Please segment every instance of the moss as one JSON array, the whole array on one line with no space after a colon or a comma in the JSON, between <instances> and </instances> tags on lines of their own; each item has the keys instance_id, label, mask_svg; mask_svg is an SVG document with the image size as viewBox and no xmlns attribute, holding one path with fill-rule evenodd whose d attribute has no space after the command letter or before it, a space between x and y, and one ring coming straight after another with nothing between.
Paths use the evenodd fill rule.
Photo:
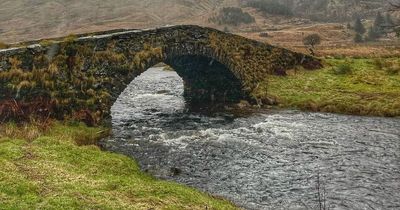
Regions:
<instances>
[{"instance_id":1,"label":"moss","mask_svg":"<svg viewBox=\"0 0 400 210\"><path fill-rule=\"evenodd\" d=\"M71 118L80 119L93 125L109 117L111 105L115 99L115 94L123 90L132 79L150 67L164 60L168 57L181 56L181 52L196 53L207 57L211 56L230 69L242 82L244 89L247 93L256 87L259 82L264 80L267 75L286 70L300 64L300 60L316 60L310 57L295 53L279 48L275 48L238 36L218 32L214 30L191 26L188 28L183 26L171 29L171 33L152 33L144 32L139 36L134 36L130 39L106 38L98 40L79 40L73 35L67 37L52 47L48 47L47 52L36 52L34 55L25 51L20 54L6 58L11 66L10 70L0 72L0 100L9 102L15 100L21 105L35 103L39 100L48 101L52 106L53 111L49 117L59 119ZM51 45L51 41L44 40L41 44L45 46ZM6 112L16 112L9 106L3 106L0 101L0 107L6 107L11 108Z\"/></svg>"},{"instance_id":2,"label":"moss","mask_svg":"<svg viewBox=\"0 0 400 210\"><path fill-rule=\"evenodd\" d=\"M83 72L82 69L86 61L82 55L95 57L92 62L98 62L96 65L102 65L103 62L107 62L111 65L118 66L125 62L125 57L121 54L106 52L99 52L93 55L93 50L88 50L88 46L69 43L64 43L60 49L61 53L56 56L50 61L43 55L36 55L33 60L33 69L27 71L23 69L24 65L18 56L9 58L11 69L7 71L0 72L0 81L5 82L2 84L7 84L6 89L1 92L9 94L8 96L4 95L3 98L16 98L17 100L30 101L45 98L53 103L56 108L51 116L60 119L67 117L73 117L73 113L79 113L84 110L87 112L88 108L94 112L86 115L91 119L93 125L99 122L98 118L102 118L108 114L108 107L110 103L110 95L106 89L92 87L96 84L101 83L102 78L93 77L92 73ZM100 115L93 113L100 109L102 111ZM86 94L89 89L95 91L90 94ZM87 101L92 101L89 107ZM31 118L27 116L26 119Z\"/></svg>"},{"instance_id":3,"label":"moss","mask_svg":"<svg viewBox=\"0 0 400 210\"><path fill-rule=\"evenodd\" d=\"M239 78L243 81L244 89L250 91L254 89L260 81L264 80L266 75L273 75L280 71L285 71L300 65L306 66L309 62L316 62L316 66L319 67L320 65L319 61L311 57L294 53L282 48L273 47L268 45L263 45L252 40L246 39L239 36L213 32L209 36L209 45L213 50L219 61L230 68L233 71L238 73ZM300 63L302 59L304 63Z\"/></svg>"},{"instance_id":4,"label":"moss","mask_svg":"<svg viewBox=\"0 0 400 210\"><path fill-rule=\"evenodd\" d=\"M45 130L37 129L35 125L27 125L20 127L8 124L0 126L0 185L1 207L5 209L141 209L238 209L228 202L205 194L191 188L170 182L157 180L150 176L140 171L138 164L130 158L124 156L101 151L98 147L92 145L78 146L76 142L77 138L84 139L96 139L103 132L103 128L89 128L81 124L75 124L66 125L58 123L54 123ZM14 133L24 129L33 130L39 130L37 135L30 137L29 141L25 140L27 134L19 135ZM5 127L12 127L5 130L14 130L11 132L3 132Z\"/></svg>"},{"instance_id":5,"label":"moss","mask_svg":"<svg viewBox=\"0 0 400 210\"><path fill-rule=\"evenodd\" d=\"M43 47L48 47L53 45L54 43L55 45L55 42L51 40L42 40L38 43Z\"/></svg>"},{"instance_id":6,"label":"moss","mask_svg":"<svg viewBox=\"0 0 400 210\"><path fill-rule=\"evenodd\" d=\"M72 34L69 35L64 38L63 37L63 42L67 43L71 43L76 41L78 38L76 35Z\"/></svg>"},{"instance_id":7,"label":"moss","mask_svg":"<svg viewBox=\"0 0 400 210\"><path fill-rule=\"evenodd\" d=\"M347 114L383 116L400 116L400 74L391 75L376 67L374 60L366 59L330 59L326 61L327 65L324 69L317 71L312 71L300 70L296 72L291 72L290 76L284 77L272 76L264 81L253 93L257 98L265 100L276 99L281 107L299 108L305 110L340 113ZM349 65L353 70L351 74L337 75L331 69L344 64ZM388 58L383 62L396 62L396 59Z\"/></svg>"},{"instance_id":8,"label":"moss","mask_svg":"<svg viewBox=\"0 0 400 210\"><path fill-rule=\"evenodd\" d=\"M144 49L141 51L134 54L133 65L136 69L141 69L139 70L144 71L146 67L150 64L154 63L158 63L163 60L163 56L162 48L160 47L152 47L148 45L144 45Z\"/></svg>"}]
</instances>

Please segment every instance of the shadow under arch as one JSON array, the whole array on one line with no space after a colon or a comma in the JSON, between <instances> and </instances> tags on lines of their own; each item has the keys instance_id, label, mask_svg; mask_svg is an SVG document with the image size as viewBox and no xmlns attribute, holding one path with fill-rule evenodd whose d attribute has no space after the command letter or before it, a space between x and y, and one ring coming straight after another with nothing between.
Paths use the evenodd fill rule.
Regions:
<instances>
[{"instance_id":1,"label":"shadow under arch","mask_svg":"<svg viewBox=\"0 0 400 210\"><path fill-rule=\"evenodd\" d=\"M217 106L227 104L237 103L241 100L252 100L248 92L244 86L243 81L240 74L235 70L234 65L230 64L222 53L217 55L212 49L202 45L194 45L191 43L184 43L177 46L165 46L161 49L161 53L151 53L151 47L145 50L149 51L147 58L142 60L138 65L140 69L139 73L135 73L126 77L122 87L112 90L112 94L114 99L113 103L131 82L138 76L159 63L164 63L173 68L182 79L184 83L184 95L185 101L189 104L197 107L206 106Z\"/></svg>"},{"instance_id":2,"label":"shadow under arch","mask_svg":"<svg viewBox=\"0 0 400 210\"><path fill-rule=\"evenodd\" d=\"M186 100L190 103L198 104L205 103L235 103L243 99L248 99L247 93L243 89L241 81L224 65L214 59L207 57L195 55L184 55L164 60L164 62L176 70L177 74L183 79L185 91L184 94Z\"/></svg>"}]
</instances>

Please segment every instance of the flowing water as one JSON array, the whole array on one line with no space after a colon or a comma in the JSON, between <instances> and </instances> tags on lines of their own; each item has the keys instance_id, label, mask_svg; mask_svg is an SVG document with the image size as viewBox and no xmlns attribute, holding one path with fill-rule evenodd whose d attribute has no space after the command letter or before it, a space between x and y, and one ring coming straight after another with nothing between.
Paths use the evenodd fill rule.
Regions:
<instances>
[{"instance_id":1,"label":"flowing water","mask_svg":"<svg viewBox=\"0 0 400 210\"><path fill-rule=\"evenodd\" d=\"M196 114L187 111L183 97L183 83L176 73L153 67L137 78L126 90L112 108L114 137L101 143L106 149L133 157L138 161L142 169L160 178L176 181L231 200L245 209L319 209L320 203L332 209L400 209L400 119L351 116L293 111L266 111L238 117L228 113Z\"/></svg>"}]
</instances>

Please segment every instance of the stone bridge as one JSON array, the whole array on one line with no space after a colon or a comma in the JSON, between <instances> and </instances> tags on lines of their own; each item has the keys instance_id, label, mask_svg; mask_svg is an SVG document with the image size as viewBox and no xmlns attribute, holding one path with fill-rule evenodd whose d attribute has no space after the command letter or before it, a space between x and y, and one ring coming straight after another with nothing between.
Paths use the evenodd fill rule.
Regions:
<instances>
[{"instance_id":1,"label":"stone bridge","mask_svg":"<svg viewBox=\"0 0 400 210\"><path fill-rule=\"evenodd\" d=\"M187 25L144 30L123 30L64 37L52 40L43 40L27 43L23 46L0 50L0 121L11 119L21 119L33 115L62 119L71 117L85 120L89 122L99 122L110 117L110 108L119 95L136 76L158 63L163 62L173 67L184 80L186 101L193 103L220 102L236 102L242 99L252 99L252 90L270 74L282 74L288 69L300 65L306 68L314 68L320 66L317 60L309 56L209 28Z\"/></svg>"}]
</instances>

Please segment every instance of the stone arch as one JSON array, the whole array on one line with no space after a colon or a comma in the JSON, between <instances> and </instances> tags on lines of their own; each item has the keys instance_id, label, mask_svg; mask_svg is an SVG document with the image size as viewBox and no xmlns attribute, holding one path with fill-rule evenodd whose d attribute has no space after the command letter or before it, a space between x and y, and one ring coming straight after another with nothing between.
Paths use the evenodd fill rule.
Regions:
<instances>
[{"instance_id":1,"label":"stone arch","mask_svg":"<svg viewBox=\"0 0 400 210\"><path fill-rule=\"evenodd\" d=\"M94 125L110 118L110 108L119 95L134 78L158 62L164 62L176 68L181 77L188 81L186 86L188 95L197 96L204 95L200 97L191 97L196 101L209 100L234 101L244 97L252 97L252 92L268 75L277 73L284 74L286 70L298 65L308 68L317 68L321 66L318 60L309 56L209 28L187 25L144 30L121 30L56 39L49 41L40 41L27 43L22 47L0 50L0 106L12 101L20 107L26 106L30 107L38 101L44 101L45 108L32 108L33 112L25 110L21 113L25 115L36 114L58 118L73 116L77 118L90 118ZM17 118L12 115L3 117L8 119ZM45 113L40 113L36 110L45 110Z\"/></svg>"},{"instance_id":2,"label":"stone arch","mask_svg":"<svg viewBox=\"0 0 400 210\"><path fill-rule=\"evenodd\" d=\"M232 66L219 56L213 53L212 49L202 45L193 45L183 44L178 47L174 46L163 46L161 55L158 53L153 54L149 53L149 57L137 65L142 69L140 73L144 72L148 69L161 62L165 63L173 68L176 72L184 81L185 93L185 98L188 103L193 103L197 104L202 103L233 103L238 102L242 99L250 100L249 92L244 90L242 81L239 74L231 69ZM111 90L114 100L118 97L130 82L136 78L139 74L134 74L127 78L126 85L113 91ZM155 49L147 49L152 52Z\"/></svg>"}]
</instances>

